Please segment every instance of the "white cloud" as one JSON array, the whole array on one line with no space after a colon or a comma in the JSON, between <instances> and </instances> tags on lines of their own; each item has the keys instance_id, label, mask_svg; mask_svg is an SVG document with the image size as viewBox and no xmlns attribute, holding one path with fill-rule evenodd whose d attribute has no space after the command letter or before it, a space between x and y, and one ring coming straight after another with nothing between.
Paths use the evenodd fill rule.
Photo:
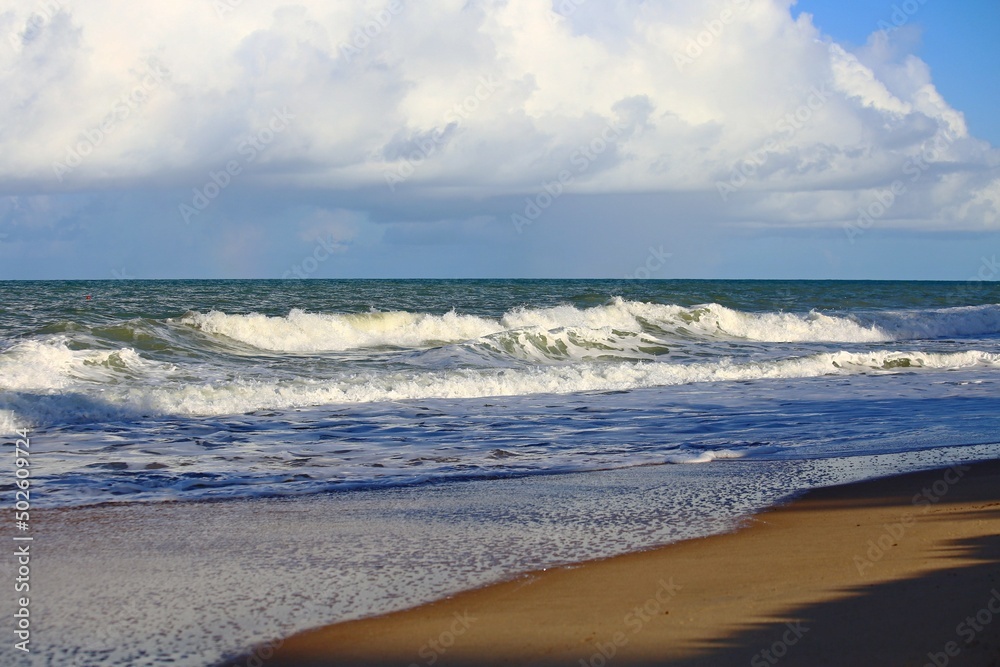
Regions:
<instances>
[{"instance_id":1,"label":"white cloud","mask_svg":"<svg viewBox=\"0 0 1000 667\"><path fill-rule=\"evenodd\" d=\"M574 173L569 192L714 191L742 169L750 172L732 195L733 219L766 224L814 224L849 217L867 195L899 178L906 165L931 151L933 158L897 217L916 226L997 226L1000 197L997 150L969 136L964 120L937 92L926 64L881 32L854 53L822 36L806 14L792 19L789 0L716 0L702 3L621 1L583 4L570 13L538 0L439 0L432 10L411 0L301 0L295 3L189 0L151 7L122 0L80 4L0 1L0 119L0 178L8 191L61 192L126 189L137 185L194 188L231 159L241 160L240 182L262 188L343 191L365 186L386 188L386 174L397 174L395 187L430 197L471 197L534 192L565 169ZM276 109L289 109L295 120L249 164L238 147L261 132ZM944 151L931 148L948 136Z\"/></svg>"},{"instance_id":2,"label":"white cloud","mask_svg":"<svg viewBox=\"0 0 1000 667\"><path fill-rule=\"evenodd\" d=\"M897 115L904 116L912 113L914 107L894 96L882 81L878 80L872 70L861 64L856 56L846 52L840 45L832 44L830 48L831 66L835 87L848 98L857 98L864 106L869 107L887 116Z\"/></svg>"}]
</instances>

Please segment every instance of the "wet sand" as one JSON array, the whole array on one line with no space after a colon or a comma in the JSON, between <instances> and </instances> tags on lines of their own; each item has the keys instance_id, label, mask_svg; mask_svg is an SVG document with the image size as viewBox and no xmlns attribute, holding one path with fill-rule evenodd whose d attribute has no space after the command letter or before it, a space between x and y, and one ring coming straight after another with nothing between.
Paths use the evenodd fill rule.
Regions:
<instances>
[{"instance_id":1,"label":"wet sand","mask_svg":"<svg viewBox=\"0 0 1000 667\"><path fill-rule=\"evenodd\" d=\"M858 665L887 666L1000 665L1000 462L994 461L816 490L789 504L758 515L737 532L678 543L647 551L538 572L405 611L314 629L281 641L276 651L267 645L229 664L304 665L698 665Z\"/></svg>"}]
</instances>

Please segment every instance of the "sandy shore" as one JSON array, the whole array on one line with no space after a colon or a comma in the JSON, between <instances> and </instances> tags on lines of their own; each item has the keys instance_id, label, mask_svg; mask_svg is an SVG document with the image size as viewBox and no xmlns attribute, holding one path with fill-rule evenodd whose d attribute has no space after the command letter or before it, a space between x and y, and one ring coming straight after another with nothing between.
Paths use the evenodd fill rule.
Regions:
<instances>
[{"instance_id":1,"label":"sandy shore","mask_svg":"<svg viewBox=\"0 0 1000 667\"><path fill-rule=\"evenodd\" d=\"M813 491L795 503L759 515L739 532L684 542L653 550L536 573L406 611L315 629L284 640L275 652L265 646L231 664L299 665L706 665L857 665L886 666L1000 665L1000 462L989 462Z\"/></svg>"}]
</instances>

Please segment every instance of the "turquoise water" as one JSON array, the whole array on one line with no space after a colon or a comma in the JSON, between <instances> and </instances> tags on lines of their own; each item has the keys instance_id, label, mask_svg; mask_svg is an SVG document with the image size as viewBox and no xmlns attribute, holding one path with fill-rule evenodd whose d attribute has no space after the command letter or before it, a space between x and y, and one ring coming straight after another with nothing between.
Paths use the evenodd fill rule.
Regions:
<instances>
[{"instance_id":1,"label":"turquoise water","mask_svg":"<svg viewBox=\"0 0 1000 667\"><path fill-rule=\"evenodd\" d=\"M723 459L801 460L995 442L1000 420L1000 288L996 283L744 281L315 281L125 281L0 283L0 431L29 428L39 457L35 475L45 483L41 502L51 505L283 495L492 477L564 473L662 463L709 463Z\"/></svg>"}]
</instances>

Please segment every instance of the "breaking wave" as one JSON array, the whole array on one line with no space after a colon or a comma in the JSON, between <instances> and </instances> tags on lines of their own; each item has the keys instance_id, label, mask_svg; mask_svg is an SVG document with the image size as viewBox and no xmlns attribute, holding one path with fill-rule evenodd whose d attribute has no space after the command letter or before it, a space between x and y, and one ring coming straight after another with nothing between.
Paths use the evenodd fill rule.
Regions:
<instances>
[{"instance_id":1,"label":"breaking wave","mask_svg":"<svg viewBox=\"0 0 1000 667\"><path fill-rule=\"evenodd\" d=\"M678 339L732 339L763 342L813 342L854 343L899 341L1000 333L1000 306L994 305L935 310L874 312L864 317L821 313L741 312L715 303L693 307L633 302L617 298L608 304L583 310L569 305L538 309L515 309L496 319L450 312L442 315L398 311L349 314L319 314L293 310L285 317L255 314L187 313L179 323L260 349L275 352L318 352L378 348L420 348L453 343L482 341L486 347L531 356L533 348L562 348L564 357L572 347L612 350L635 350L644 345L662 345Z\"/></svg>"},{"instance_id":2,"label":"breaking wave","mask_svg":"<svg viewBox=\"0 0 1000 667\"><path fill-rule=\"evenodd\" d=\"M145 360L128 347L111 351L71 350L64 341L45 343L28 341L0 353L0 405L7 427L25 423L63 423L160 415L217 415L342 403L363 403L432 398L466 398L626 390L703 382L746 381L773 378L805 378L834 375L952 370L974 368L1000 368L1000 354L978 351L943 353L908 351L831 352L770 360L750 361L725 358L689 363L613 361L506 368L489 367L427 370L344 372L325 378L300 377L280 379L231 375L225 379L195 382L172 365Z\"/></svg>"}]
</instances>

